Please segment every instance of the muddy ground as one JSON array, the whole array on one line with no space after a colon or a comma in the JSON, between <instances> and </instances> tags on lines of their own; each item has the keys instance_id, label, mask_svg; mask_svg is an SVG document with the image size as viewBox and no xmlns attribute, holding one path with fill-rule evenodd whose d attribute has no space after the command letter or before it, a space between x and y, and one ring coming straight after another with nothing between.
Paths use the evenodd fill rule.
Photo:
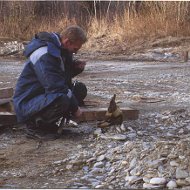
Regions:
<instances>
[{"instance_id":1,"label":"muddy ground","mask_svg":"<svg viewBox=\"0 0 190 190\"><path fill-rule=\"evenodd\" d=\"M4 129L0 129L0 187L7 188L82 188L90 189L95 188L123 189L148 187L144 184L149 184L155 187L165 187L171 180L175 181L177 187L181 188L189 185L187 178L190 176L189 172L189 151L187 151L189 146L190 126L190 116L189 112L190 100L189 86L190 76L190 62L184 63L176 59L176 61L131 61L111 60L107 61L89 60L84 73L77 77L77 80L84 82L88 88L88 96L86 100L87 105L91 101L96 106L103 107L107 107L111 97L115 92L120 107L124 107L128 106L140 110L139 119L135 121L124 121L125 131L121 131L116 133L125 135L126 139L120 139L108 138L116 132L107 130L105 139L95 133L97 121L85 123L79 123L78 128L65 129L63 136L59 139L52 141L47 140L43 141L36 139L28 139L25 134L23 125L10 126ZM6 60L2 59L0 62L0 87L14 87L17 79L23 67L23 62L16 60ZM161 177L166 180L162 184L153 184L146 181L145 176L149 179L156 177ZM169 157L173 149L176 149L176 165L172 166L170 162L175 160ZM143 164L156 160L160 160L159 164L155 167ZM188 174L180 177L177 173L178 168L187 171ZM185 145L184 151L180 152L178 146L180 142ZM135 181L129 181L128 176L138 176ZM180 184L179 180L185 180L185 182ZM131 171L136 167L136 173ZM151 176L146 176L152 171ZM138 168L140 173L137 172Z\"/></svg>"}]
</instances>

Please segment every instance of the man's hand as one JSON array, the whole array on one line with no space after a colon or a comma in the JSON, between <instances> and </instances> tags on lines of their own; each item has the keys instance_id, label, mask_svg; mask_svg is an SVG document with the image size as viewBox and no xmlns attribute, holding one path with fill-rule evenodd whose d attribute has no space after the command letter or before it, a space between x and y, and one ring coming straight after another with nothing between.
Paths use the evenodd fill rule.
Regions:
<instances>
[{"instance_id":1,"label":"man's hand","mask_svg":"<svg viewBox=\"0 0 190 190\"><path fill-rule=\"evenodd\" d=\"M86 66L86 62L85 61L75 60L75 68L77 68L83 70L84 70L85 66Z\"/></svg>"},{"instance_id":2,"label":"man's hand","mask_svg":"<svg viewBox=\"0 0 190 190\"><path fill-rule=\"evenodd\" d=\"M82 111L79 106L77 110L74 114L75 117L80 117L82 115Z\"/></svg>"}]
</instances>

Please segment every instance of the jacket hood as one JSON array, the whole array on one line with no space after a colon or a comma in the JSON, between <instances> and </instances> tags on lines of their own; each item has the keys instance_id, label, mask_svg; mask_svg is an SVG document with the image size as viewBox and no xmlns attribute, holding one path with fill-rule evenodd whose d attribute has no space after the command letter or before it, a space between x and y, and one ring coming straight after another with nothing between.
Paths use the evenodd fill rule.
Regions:
<instances>
[{"instance_id":1,"label":"jacket hood","mask_svg":"<svg viewBox=\"0 0 190 190\"><path fill-rule=\"evenodd\" d=\"M39 48L44 46L48 46L48 53L56 57L59 57L61 54L61 39L59 34L57 33L39 32L41 33L36 34L34 37L25 48L24 52L24 56L26 56L28 58L33 52Z\"/></svg>"}]
</instances>

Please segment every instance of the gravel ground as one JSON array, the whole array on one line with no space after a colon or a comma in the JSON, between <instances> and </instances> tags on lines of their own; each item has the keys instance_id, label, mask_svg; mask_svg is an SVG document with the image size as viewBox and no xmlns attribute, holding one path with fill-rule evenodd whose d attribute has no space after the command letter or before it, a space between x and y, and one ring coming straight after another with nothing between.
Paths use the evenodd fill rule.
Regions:
<instances>
[{"instance_id":1,"label":"gravel ground","mask_svg":"<svg viewBox=\"0 0 190 190\"><path fill-rule=\"evenodd\" d=\"M77 189L81 188L90 189L96 188L103 189L138 189L147 188L152 189L171 188L179 188L186 189L190 188L190 151L189 147L190 143L190 114L189 110L190 98L189 92L190 70L190 62L184 63L175 61L169 62L164 62L156 61L152 62L112 61L91 61L87 64L85 72L76 79L82 81L87 85L89 94L86 101L96 102L96 106L107 107L110 99L115 92L119 107L129 106L140 110L139 119L134 121L124 121L122 126L111 126L105 133L96 127L97 121L85 123L80 123L77 128L73 128L65 129L63 136L59 139L52 141L43 141L36 139L30 139L26 138L23 125L12 126L1 130L0 137L0 167L1 171L0 176L0 186L4 188L70 188ZM0 87L14 87L16 81L23 66L23 63L19 61L10 61L0 60Z\"/></svg>"}]
</instances>

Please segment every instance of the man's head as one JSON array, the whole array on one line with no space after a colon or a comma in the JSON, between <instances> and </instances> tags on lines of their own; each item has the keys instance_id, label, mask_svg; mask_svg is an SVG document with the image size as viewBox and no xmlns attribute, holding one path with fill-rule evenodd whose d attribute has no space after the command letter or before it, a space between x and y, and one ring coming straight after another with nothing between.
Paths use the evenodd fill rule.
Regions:
<instances>
[{"instance_id":1,"label":"man's head","mask_svg":"<svg viewBox=\"0 0 190 190\"><path fill-rule=\"evenodd\" d=\"M63 44L64 48L65 48L72 53L77 53L77 52L87 40L86 34L83 29L78 26L74 25L72 26L70 26L65 29L61 35L61 43Z\"/></svg>"}]
</instances>

